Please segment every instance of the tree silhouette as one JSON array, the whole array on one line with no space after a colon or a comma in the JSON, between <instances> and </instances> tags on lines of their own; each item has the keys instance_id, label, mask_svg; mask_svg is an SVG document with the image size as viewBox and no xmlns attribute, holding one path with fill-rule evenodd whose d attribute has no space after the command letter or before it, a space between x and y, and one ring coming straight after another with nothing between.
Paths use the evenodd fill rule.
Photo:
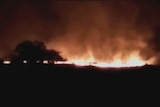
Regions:
<instances>
[{"instance_id":1,"label":"tree silhouette","mask_svg":"<svg viewBox=\"0 0 160 107\"><path fill-rule=\"evenodd\" d=\"M60 61L64 61L65 59L61 57L59 53L60 53L60 52L53 50L46 50L46 54L45 52L46 56L46 60Z\"/></svg>"},{"instance_id":2,"label":"tree silhouette","mask_svg":"<svg viewBox=\"0 0 160 107\"><path fill-rule=\"evenodd\" d=\"M36 61L43 62L43 60L47 60L53 62L53 61L64 60L59 54L60 53L54 50L50 50L46 49L46 47L43 42L37 41L33 41L33 42L28 40L26 41L25 41L17 45L14 51L14 56L12 58L12 62L21 63L25 60L29 63L36 63Z\"/></svg>"}]
</instances>

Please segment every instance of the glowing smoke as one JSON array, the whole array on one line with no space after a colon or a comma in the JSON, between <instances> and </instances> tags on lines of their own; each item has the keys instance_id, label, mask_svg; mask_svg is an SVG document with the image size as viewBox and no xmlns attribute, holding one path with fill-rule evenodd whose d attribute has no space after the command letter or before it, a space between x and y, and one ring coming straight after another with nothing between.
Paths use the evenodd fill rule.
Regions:
<instances>
[{"instance_id":1,"label":"glowing smoke","mask_svg":"<svg viewBox=\"0 0 160 107\"><path fill-rule=\"evenodd\" d=\"M49 48L54 48L61 51L64 56L70 59L83 59L88 60L89 58L93 58L97 61L105 61L110 62L116 59L121 59L125 61L131 56L136 54L136 56L141 58L149 63L150 63L149 59L152 58L152 53L147 51L153 51L149 47L148 41L153 35L152 29L153 25L147 22L148 21L147 16L144 20L141 15L146 11L142 10L136 3L132 2L102 2L104 3L96 2L73 2L68 6L71 8L64 8L65 12L61 12L61 14L67 21L67 26L64 34L60 35L55 41L51 40L49 44L48 43Z\"/></svg>"},{"instance_id":2,"label":"glowing smoke","mask_svg":"<svg viewBox=\"0 0 160 107\"><path fill-rule=\"evenodd\" d=\"M104 2L94 1L74 1L66 2L68 1L58 2L53 1L41 2L32 2L30 1L26 2L4 2L5 5L1 7L2 15L0 19L2 23L1 28L1 37L0 41L2 45L1 45L0 49L3 50L2 56L14 48L16 44L24 40L33 39L41 40L46 43L48 48L52 48L56 50L61 51L63 56L69 59L84 59L93 58L97 61L105 61L110 62L116 58L121 59L125 61L131 56L135 55L146 61L151 62L155 62L154 60L159 56L159 52L156 47L158 42L154 42L160 40L155 32L155 28L159 25L160 14L159 13L159 3L151 2L145 2L123 1L110 1ZM2 47L6 47L7 45L7 49Z\"/></svg>"}]
</instances>

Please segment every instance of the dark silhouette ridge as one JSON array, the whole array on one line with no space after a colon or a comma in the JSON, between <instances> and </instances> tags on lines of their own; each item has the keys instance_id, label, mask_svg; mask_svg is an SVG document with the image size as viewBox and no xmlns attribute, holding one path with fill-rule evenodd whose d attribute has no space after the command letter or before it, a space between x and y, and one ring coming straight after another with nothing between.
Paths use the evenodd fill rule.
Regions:
<instances>
[{"instance_id":1,"label":"dark silhouette ridge","mask_svg":"<svg viewBox=\"0 0 160 107\"><path fill-rule=\"evenodd\" d=\"M37 63L38 60L38 63L42 63L45 59L46 60L51 63L54 63L54 61L60 61L64 60L58 51L52 50L50 50L46 49L46 47L44 43L39 41L31 41L27 40L17 45L13 52L11 56L10 55L12 63L23 63L24 60L28 62L27 63L31 64L32 62L32 64Z\"/></svg>"},{"instance_id":2,"label":"dark silhouette ridge","mask_svg":"<svg viewBox=\"0 0 160 107\"><path fill-rule=\"evenodd\" d=\"M0 65L3 64L3 59L0 58Z\"/></svg>"}]
</instances>

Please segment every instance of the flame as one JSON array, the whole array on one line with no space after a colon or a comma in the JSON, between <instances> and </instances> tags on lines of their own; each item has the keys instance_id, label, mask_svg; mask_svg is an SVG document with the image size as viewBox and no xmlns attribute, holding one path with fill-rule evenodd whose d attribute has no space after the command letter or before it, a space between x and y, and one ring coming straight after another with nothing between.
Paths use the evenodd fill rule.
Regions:
<instances>
[{"instance_id":1,"label":"flame","mask_svg":"<svg viewBox=\"0 0 160 107\"><path fill-rule=\"evenodd\" d=\"M75 64L77 66L89 66L104 67L102 68L107 67L117 67L115 68L120 67L135 67L142 66L146 64L146 60L145 62L140 56L137 55L139 54L134 54L132 55L126 59L126 60L115 57L115 59L114 60L110 62L100 61L96 61L94 57L91 57L87 59L82 58L76 59L70 59L67 61L63 61L65 62L59 61L55 62L55 64Z\"/></svg>"},{"instance_id":2,"label":"flame","mask_svg":"<svg viewBox=\"0 0 160 107\"><path fill-rule=\"evenodd\" d=\"M109 67L130 67L141 66L145 65L152 56L152 51L149 42L152 37L153 33L149 26L140 26L139 21L139 14L141 13L141 9L136 6L133 6L129 4L123 5L123 3L118 6L113 3L113 5L108 5L107 8L100 5L95 4L89 5L77 6L77 9L72 11L68 10L69 14L66 15L67 22L66 27L63 33L55 33L57 34L56 38L50 39L47 45L47 49L54 49L60 51L62 56L69 60L65 62L56 62L56 64L74 64L78 66L86 66ZM152 63L154 62L154 58L148 62ZM131 12L127 12L128 6ZM95 6L96 8L91 7Z\"/></svg>"},{"instance_id":3,"label":"flame","mask_svg":"<svg viewBox=\"0 0 160 107\"><path fill-rule=\"evenodd\" d=\"M142 66L146 64L145 61L142 60L137 57L132 57L130 58L125 62L123 62L123 61L119 59L112 62L113 63L100 62L96 64L91 64L98 67L131 67Z\"/></svg>"}]
</instances>

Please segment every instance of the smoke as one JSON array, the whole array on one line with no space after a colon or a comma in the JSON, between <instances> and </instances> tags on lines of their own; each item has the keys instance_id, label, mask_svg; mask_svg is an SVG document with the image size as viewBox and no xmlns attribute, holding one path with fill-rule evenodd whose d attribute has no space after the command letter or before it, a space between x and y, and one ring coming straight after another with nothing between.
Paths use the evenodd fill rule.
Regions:
<instances>
[{"instance_id":1,"label":"smoke","mask_svg":"<svg viewBox=\"0 0 160 107\"><path fill-rule=\"evenodd\" d=\"M49 46L57 49L61 50L66 57L73 58L84 58L93 57L97 60L104 61L111 61L116 58L120 58L125 60L133 54L139 55L146 61L155 56L155 52L151 49L152 45L156 45L158 44L154 44L154 39L152 44L149 41L153 38L154 34L154 28L157 23L158 19L157 17L158 13L156 9L153 9L154 6L146 2L145 3L129 1L124 1L116 2L118 1L113 2L107 1L109 2L73 2L68 5L70 6L64 7L60 15L65 18L67 25L66 29L64 34L60 35L58 39L54 40L51 40Z\"/></svg>"},{"instance_id":2,"label":"smoke","mask_svg":"<svg viewBox=\"0 0 160 107\"><path fill-rule=\"evenodd\" d=\"M55 10L51 11L51 7L49 3L50 2L44 1L46 2L30 1L13 1L9 0L11 1L4 1L0 3L1 4L0 11L0 24L1 22L0 29L0 41L1 45L0 48L2 51L1 50L1 55L5 55L15 48L15 46L23 41L28 40L37 40L44 41L46 42L50 37L51 39L52 34L54 35L53 31L54 32L56 31L56 27L58 22L57 20L57 16L55 15L54 11Z\"/></svg>"},{"instance_id":3,"label":"smoke","mask_svg":"<svg viewBox=\"0 0 160 107\"><path fill-rule=\"evenodd\" d=\"M86 59L90 57L94 57L97 61L111 61L116 58L126 59L130 56L134 54L140 56L143 60L148 61L152 59L158 59L159 55L159 39L160 41L159 32L159 23L160 16L159 9L159 2L152 1L148 2L128 1L40 1L21 1L13 2L3 2L0 8L0 24L0 44L1 42L0 48L1 52L0 55L4 55L13 49L16 45L18 43L25 40L39 40L45 42L48 48L54 49L62 52L63 57L70 59L82 58ZM156 60L157 64L160 61Z\"/></svg>"}]
</instances>

